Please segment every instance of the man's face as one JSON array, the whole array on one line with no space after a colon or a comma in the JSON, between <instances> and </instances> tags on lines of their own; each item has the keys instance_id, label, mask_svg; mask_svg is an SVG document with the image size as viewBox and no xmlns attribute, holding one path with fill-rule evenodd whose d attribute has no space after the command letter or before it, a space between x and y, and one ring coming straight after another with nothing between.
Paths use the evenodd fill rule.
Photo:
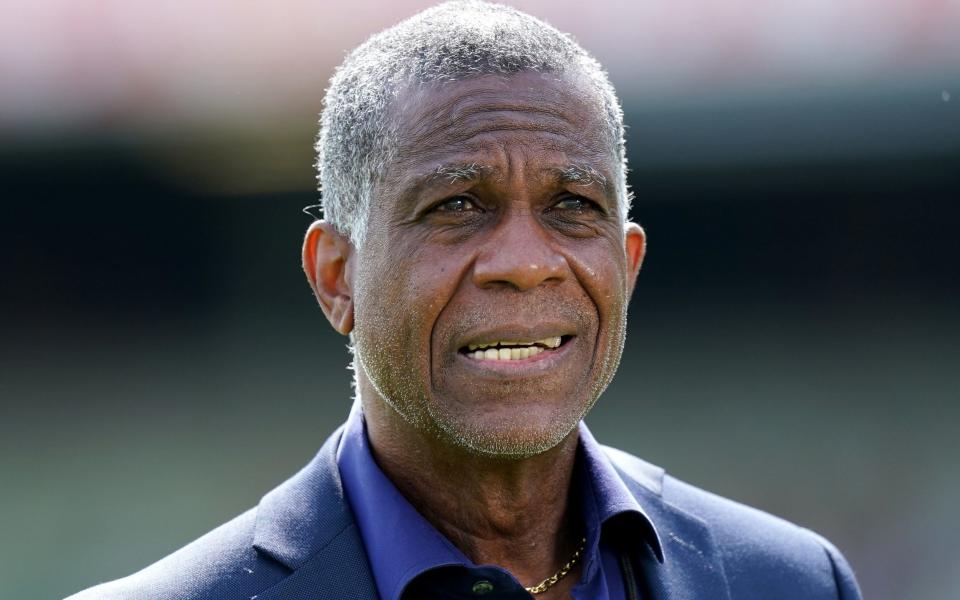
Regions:
<instances>
[{"instance_id":1,"label":"man's face","mask_svg":"<svg viewBox=\"0 0 960 600\"><path fill-rule=\"evenodd\" d=\"M376 392L408 421L424 431L482 454L526 456L551 448L570 433L610 381L616 369L624 340L627 304L643 251L643 232L635 225L624 227L617 200L615 182L616 154L597 106L584 85L544 74L525 73L509 76L489 76L413 89L398 97L393 114L400 126L400 148L372 199L365 243L354 258L352 281L357 359Z\"/></svg>"}]
</instances>

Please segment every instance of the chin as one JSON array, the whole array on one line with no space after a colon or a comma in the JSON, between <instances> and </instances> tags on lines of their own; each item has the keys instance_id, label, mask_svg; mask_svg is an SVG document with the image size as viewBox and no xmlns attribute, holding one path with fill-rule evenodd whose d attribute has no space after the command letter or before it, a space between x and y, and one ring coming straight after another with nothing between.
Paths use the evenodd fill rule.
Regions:
<instances>
[{"instance_id":1,"label":"chin","mask_svg":"<svg viewBox=\"0 0 960 600\"><path fill-rule=\"evenodd\" d=\"M433 419L438 428L450 443L477 455L510 459L522 459L541 454L557 446L577 427L584 411L558 412L555 408L540 410L527 406L501 414L465 415L436 414L440 411L433 411Z\"/></svg>"}]
</instances>

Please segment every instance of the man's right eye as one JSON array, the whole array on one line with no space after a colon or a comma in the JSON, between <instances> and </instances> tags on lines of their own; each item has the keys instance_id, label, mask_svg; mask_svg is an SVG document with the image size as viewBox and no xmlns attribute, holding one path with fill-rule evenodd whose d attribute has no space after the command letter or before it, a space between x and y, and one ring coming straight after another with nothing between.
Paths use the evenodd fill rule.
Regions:
<instances>
[{"instance_id":1,"label":"man's right eye","mask_svg":"<svg viewBox=\"0 0 960 600\"><path fill-rule=\"evenodd\" d=\"M436 205L433 210L437 212L448 213L459 213L475 211L481 211L471 198L462 195L450 198Z\"/></svg>"}]
</instances>

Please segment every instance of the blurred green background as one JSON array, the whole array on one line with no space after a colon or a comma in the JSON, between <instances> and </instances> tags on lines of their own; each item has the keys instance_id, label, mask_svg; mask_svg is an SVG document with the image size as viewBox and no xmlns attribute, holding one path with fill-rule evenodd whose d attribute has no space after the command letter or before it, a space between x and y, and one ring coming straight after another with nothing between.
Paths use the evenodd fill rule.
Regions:
<instances>
[{"instance_id":1,"label":"blurred green background","mask_svg":"<svg viewBox=\"0 0 960 600\"><path fill-rule=\"evenodd\" d=\"M621 372L588 420L598 438L661 465L678 477L816 529L844 550L870 600L938 600L957 597L960 586L960 301L960 205L960 5L946 2L720 4L701 0L679 5L599 3L588 12L574 3L518 2L518 6L572 33L608 67L627 111L634 216L649 231L649 252L634 299ZM10 7L22 18L0 26L0 172L3 195L0 248L0 598L56 598L143 567L246 509L307 461L350 409L347 340L331 332L299 272L299 243L309 219L299 209L316 202L311 147L323 89L335 63L364 37L426 5L418 2L329 4L295 1L259 6L222 2L146 4L52 0Z\"/></svg>"}]
</instances>

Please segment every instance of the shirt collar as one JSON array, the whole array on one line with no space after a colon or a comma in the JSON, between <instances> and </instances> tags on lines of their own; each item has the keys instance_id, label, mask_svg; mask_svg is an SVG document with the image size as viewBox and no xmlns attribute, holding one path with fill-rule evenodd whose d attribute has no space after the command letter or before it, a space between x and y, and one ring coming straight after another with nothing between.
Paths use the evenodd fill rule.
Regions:
<instances>
[{"instance_id":1,"label":"shirt collar","mask_svg":"<svg viewBox=\"0 0 960 600\"><path fill-rule=\"evenodd\" d=\"M456 565L475 567L473 563L418 512L385 475L376 463L371 452L360 405L356 401L347 420L337 453L337 461L347 500L356 518L380 596L386 600L397 600L406 586L421 573L438 567ZM644 540L658 556L662 556L659 538L653 523L647 516L585 424L579 424L578 469L574 482L585 491L580 500L589 548L588 556L596 556L603 525L615 517L637 535L620 536L628 540Z\"/></svg>"},{"instance_id":2,"label":"shirt collar","mask_svg":"<svg viewBox=\"0 0 960 600\"><path fill-rule=\"evenodd\" d=\"M592 530L601 528L612 520L616 520L619 540L626 543L636 540L641 540L650 546L656 556L662 561L662 545L655 525L626 484L601 446L596 440L585 423L581 422L579 426L578 460L583 466L575 475L574 485L578 485L583 492L581 505L587 530L588 545L596 546L599 536Z\"/></svg>"},{"instance_id":3,"label":"shirt collar","mask_svg":"<svg viewBox=\"0 0 960 600\"><path fill-rule=\"evenodd\" d=\"M371 452L359 403L355 403L346 424L338 452L337 460L348 502L355 516L381 598L392 600L399 598L405 586L420 573L433 568L450 565L468 565L473 564L413 507L385 475L376 463Z\"/></svg>"}]
</instances>

